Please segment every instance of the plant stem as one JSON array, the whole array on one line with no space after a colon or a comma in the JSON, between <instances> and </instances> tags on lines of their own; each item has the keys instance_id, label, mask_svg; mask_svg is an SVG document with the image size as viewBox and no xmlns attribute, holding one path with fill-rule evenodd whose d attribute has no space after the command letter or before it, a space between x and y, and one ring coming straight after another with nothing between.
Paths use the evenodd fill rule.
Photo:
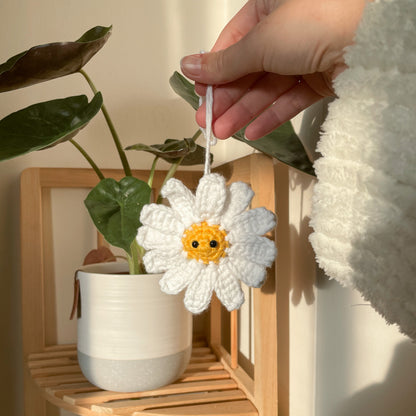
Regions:
<instances>
[{"instance_id":1,"label":"plant stem","mask_svg":"<svg viewBox=\"0 0 416 416\"><path fill-rule=\"evenodd\" d=\"M136 239L134 239L130 246L131 250L131 255L128 254L129 273L132 274L144 274L145 272L142 262L142 258L144 254L144 249L137 243Z\"/></svg>"},{"instance_id":2,"label":"plant stem","mask_svg":"<svg viewBox=\"0 0 416 416\"><path fill-rule=\"evenodd\" d=\"M94 170L97 175L100 179L101 180L105 178L103 174L99 168L93 160L89 155L75 140L72 139L68 140L75 146L88 162Z\"/></svg>"},{"instance_id":3,"label":"plant stem","mask_svg":"<svg viewBox=\"0 0 416 416\"><path fill-rule=\"evenodd\" d=\"M193 136L192 136L191 140L193 140L195 142L202 132L199 128Z\"/></svg>"},{"instance_id":4,"label":"plant stem","mask_svg":"<svg viewBox=\"0 0 416 416\"><path fill-rule=\"evenodd\" d=\"M179 161L171 165L171 166L168 172L167 173L162 185L160 189L162 189L168 180L174 176L179 166L184 158L185 157L183 157L179 159ZM156 201L157 204L161 203L162 199L163 199L161 194L159 193L158 197Z\"/></svg>"},{"instance_id":5,"label":"plant stem","mask_svg":"<svg viewBox=\"0 0 416 416\"><path fill-rule=\"evenodd\" d=\"M149 175L148 184L150 188L152 187L155 171L157 163L159 159L158 155L154 160L152 164L151 170Z\"/></svg>"},{"instance_id":6,"label":"plant stem","mask_svg":"<svg viewBox=\"0 0 416 416\"><path fill-rule=\"evenodd\" d=\"M132 176L131 168L130 168L127 157L122 146L118 135L115 129L114 125L104 104L103 104L101 108L103 114L109 128L119 155L124 171L126 176ZM94 93L95 94L98 92L90 77L86 73L82 68L78 72L83 75L86 80Z\"/></svg>"}]
</instances>

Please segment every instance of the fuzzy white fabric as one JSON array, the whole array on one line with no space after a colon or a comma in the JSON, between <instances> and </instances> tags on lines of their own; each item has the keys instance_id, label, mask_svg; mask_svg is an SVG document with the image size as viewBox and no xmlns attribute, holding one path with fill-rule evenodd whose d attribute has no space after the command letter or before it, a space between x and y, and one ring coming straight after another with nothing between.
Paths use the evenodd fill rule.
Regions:
<instances>
[{"instance_id":1,"label":"fuzzy white fabric","mask_svg":"<svg viewBox=\"0 0 416 416\"><path fill-rule=\"evenodd\" d=\"M311 224L314 230L310 240L316 253L318 262L328 275L345 285L353 285L388 322L398 324L401 331L416 340L416 0L383 0L367 5L356 34L355 44L347 49L345 57L348 68L335 80L335 89L339 98L331 104L318 147L322 157L315 164L318 181L315 187Z\"/></svg>"},{"instance_id":2,"label":"fuzzy white fabric","mask_svg":"<svg viewBox=\"0 0 416 416\"><path fill-rule=\"evenodd\" d=\"M208 307L214 290L222 303L230 311L239 308L245 300L240 281L252 287L261 287L266 277L265 268L272 264L276 255L276 248L274 242L262 236L276 226L276 215L262 207L247 210L254 194L250 187L242 182L236 182L227 187L223 176L216 174L209 174L202 177L194 195L183 183L176 179L170 179L162 189L162 195L169 200L170 208L156 203L144 206L140 219L143 225L139 230L137 238L139 244L148 250L143 259L146 269L150 273L165 273L160 282L161 290L169 294L176 294L185 289L184 304L191 313L200 313ZM194 226L200 227L203 222L206 233L195 240L200 246L209 245L211 237L210 229L219 229L225 237L227 247L220 258L214 261L199 258L198 247L191 254L192 247L185 247L183 240L186 236L187 231L192 230Z\"/></svg>"}]
</instances>

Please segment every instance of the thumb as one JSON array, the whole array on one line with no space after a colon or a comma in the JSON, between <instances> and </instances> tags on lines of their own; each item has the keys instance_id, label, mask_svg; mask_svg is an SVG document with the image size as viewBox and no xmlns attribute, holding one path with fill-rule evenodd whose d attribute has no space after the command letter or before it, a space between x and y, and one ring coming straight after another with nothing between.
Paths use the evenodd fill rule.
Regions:
<instances>
[{"instance_id":1,"label":"thumb","mask_svg":"<svg viewBox=\"0 0 416 416\"><path fill-rule=\"evenodd\" d=\"M225 49L210 53L190 55L185 57L181 60L181 69L184 75L193 80L205 84L225 84L236 80L250 73L259 72L263 71L263 61L262 52L264 49L259 36L255 36L257 31L254 30L236 43Z\"/></svg>"}]
</instances>

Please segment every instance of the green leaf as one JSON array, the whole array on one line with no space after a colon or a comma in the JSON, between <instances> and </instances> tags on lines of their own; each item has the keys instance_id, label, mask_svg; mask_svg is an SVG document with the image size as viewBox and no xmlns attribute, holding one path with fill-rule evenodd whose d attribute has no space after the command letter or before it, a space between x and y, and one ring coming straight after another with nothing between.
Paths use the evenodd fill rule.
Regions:
<instances>
[{"instance_id":1,"label":"green leaf","mask_svg":"<svg viewBox=\"0 0 416 416\"><path fill-rule=\"evenodd\" d=\"M106 27L98 26L89 30L76 41L51 43L32 47L31 49L20 53L14 56L4 63L0 65L0 92L3 92L25 87L74 73L81 69L104 45L111 34L112 27Z\"/></svg>"},{"instance_id":2,"label":"green leaf","mask_svg":"<svg viewBox=\"0 0 416 416\"><path fill-rule=\"evenodd\" d=\"M195 141L189 138L185 138L182 140L170 139L166 139L163 144L158 144L148 145L140 143L126 147L126 150L133 150L149 152L157 157L159 157L170 163L178 163L182 157L183 158L181 165L189 165L203 164L205 160L205 149L195 143Z\"/></svg>"},{"instance_id":3,"label":"green leaf","mask_svg":"<svg viewBox=\"0 0 416 416\"><path fill-rule=\"evenodd\" d=\"M36 150L44 149L68 140L75 136L97 113L100 109L103 102L101 93L97 93L93 98L89 104L85 95L71 97L44 102L32 105L9 115L0 121L0 160L10 159L30 152Z\"/></svg>"},{"instance_id":4,"label":"green leaf","mask_svg":"<svg viewBox=\"0 0 416 416\"><path fill-rule=\"evenodd\" d=\"M177 94L190 104L196 111L199 106L199 97L195 93L195 89L193 84L191 83L184 77L176 71L171 77L169 81L170 85L175 92Z\"/></svg>"},{"instance_id":5,"label":"green leaf","mask_svg":"<svg viewBox=\"0 0 416 416\"><path fill-rule=\"evenodd\" d=\"M166 139L163 144L154 144L149 146L145 144L140 143L133 145L127 147L126 150L132 150L145 151L151 153L156 156L168 161L179 158L185 156L190 152L194 150L196 146L195 142L189 139L180 140L170 139Z\"/></svg>"},{"instance_id":6,"label":"green leaf","mask_svg":"<svg viewBox=\"0 0 416 416\"><path fill-rule=\"evenodd\" d=\"M185 156L181 163L182 166L191 166L195 165L204 164L205 162L205 148L199 145L196 145L196 149L192 152ZM213 161L213 155L214 154L210 153L210 162L212 165Z\"/></svg>"},{"instance_id":7,"label":"green leaf","mask_svg":"<svg viewBox=\"0 0 416 416\"><path fill-rule=\"evenodd\" d=\"M244 134L245 128L236 133L233 137L266 154L273 157L286 164L311 175L315 175L313 166L307 155L299 138L296 134L291 123L287 122L267 135L257 140L251 141L244 138Z\"/></svg>"},{"instance_id":8,"label":"green leaf","mask_svg":"<svg viewBox=\"0 0 416 416\"><path fill-rule=\"evenodd\" d=\"M313 166L307 155L302 143L296 134L291 123L287 122L267 135L255 141L249 141L244 138L244 128L232 136L238 140L243 142L256 149L306 173L314 175L314 171ZM187 80L182 75L175 71L169 81L174 91L192 106L196 110L199 106L199 100L197 95L195 94L194 85Z\"/></svg>"},{"instance_id":9,"label":"green leaf","mask_svg":"<svg viewBox=\"0 0 416 416\"><path fill-rule=\"evenodd\" d=\"M111 178L102 179L96 187L92 189L84 202L96 227L110 244L123 249L131 255L130 247L137 234L137 230L141 226L140 219L140 214L144 205L150 202L151 189L147 183L131 176L126 176L118 182Z\"/></svg>"}]
</instances>

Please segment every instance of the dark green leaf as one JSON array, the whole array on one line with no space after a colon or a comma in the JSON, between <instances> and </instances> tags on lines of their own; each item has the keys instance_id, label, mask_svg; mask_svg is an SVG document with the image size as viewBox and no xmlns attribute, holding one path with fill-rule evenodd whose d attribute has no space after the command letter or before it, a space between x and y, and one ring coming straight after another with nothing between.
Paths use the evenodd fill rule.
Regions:
<instances>
[{"instance_id":1,"label":"dark green leaf","mask_svg":"<svg viewBox=\"0 0 416 416\"><path fill-rule=\"evenodd\" d=\"M98 26L91 29L74 42L62 42L52 43L36 46L24 52L17 54L4 63L0 65L0 92L8 91L25 87L56 78L71 74L82 68L105 44L111 33L111 27L106 27Z\"/></svg>"},{"instance_id":2,"label":"dark green leaf","mask_svg":"<svg viewBox=\"0 0 416 416\"><path fill-rule=\"evenodd\" d=\"M192 106L196 110L199 106L199 97L195 93L195 89L193 84L191 83L184 77L176 71L171 77L169 81L170 85L175 92Z\"/></svg>"},{"instance_id":3,"label":"dark green leaf","mask_svg":"<svg viewBox=\"0 0 416 416\"><path fill-rule=\"evenodd\" d=\"M26 108L11 114L0 121L0 160L9 159L36 150L40 150L70 139L76 135L97 113L100 109L103 102L101 93L97 93L89 104L85 95L71 97L44 102L32 105Z\"/></svg>"},{"instance_id":4,"label":"dark green leaf","mask_svg":"<svg viewBox=\"0 0 416 416\"><path fill-rule=\"evenodd\" d=\"M111 34L112 26L107 27L99 26L95 26L83 34L76 42L83 43L96 42L96 41L105 37L105 39L104 43L106 42L108 38Z\"/></svg>"},{"instance_id":5,"label":"dark green leaf","mask_svg":"<svg viewBox=\"0 0 416 416\"><path fill-rule=\"evenodd\" d=\"M309 159L299 138L296 134L291 123L287 122L267 135L257 140L249 141L244 138L244 129L243 129L236 133L233 137L270 156L271 156L288 165L296 168L311 175L315 175L312 163Z\"/></svg>"},{"instance_id":6,"label":"dark green leaf","mask_svg":"<svg viewBox=\"0 0 416 416\"><path fill-rule=\"evenodd\" d=\"M179 140L170 139L166 139L163 144L154 144L149 146L145 144L140 143L127 147L126 150L132 150L145 151L151 153L156 156L162 158L166 160L176 159L186 155L190 152L194 150L196 146L195 142L189 139Z\"/></svg>"},{"instance_id":7,"label":"dark green leaf","mask_svg":"<svg viewBox=\"0 0 416 416\"><path fill-rule=\"evenodd\" d=\"M191 153L190 153L186 156L184 158L181 163L181 165L185 166L189 166L203 164L205 163L205 148L199 145L197 145L195 150ZM213 159L213 155L214 154L210 153L210 162L212 165Z\"/></svg>"},{"instance_id":8,"label":"dark green leaf","mask_svg":"<svg viewBox=\"0 0 416 416\"><path fill-rule=\"evenodd\" d=\"M85 204L95 225L109 243L115 246L123 249L130 254L130 246L137 234L137 231L141 224L139 219L141 211L144 205L150 202L151 189L147 183L131 176L126 176L118 182L110 177L103 180L94 188L91 191L85 200Z\"/></svg>"},{"instance_id":9,"label":"dark green leaf","mask_svg":"<svg viewBox=\"0 0 416 416\"><path fill-rule=\"evenodd\" d=\"M170 139L166 139L163 144L158 144L148 145L140 143L126 147L126 150L135 150L148 152L156 156L161 158L170 163L178 163L183 156L183 159L180 165L187 165L204 164L204 148L198 145L192 139L186 138L182 140Z\"/></svg>"},{"instance_id":10,"label":"dark green leaf","mask_svg":"<svg viewBox=\"0 0 416 416\"><path fill-rule=\"evenodd\" d=\"M244 128L232 136L240 141L242 141L252 147L306 173L314 175L314 170L312 165L299 138L296 134L291 123L287 122L269 134L255 141L249 141L244 138ZM179 73L175 72L170 79L170 84L175 92L185 100L196 110L199 106L199 100L197 95L195 94L194 85L187 80Z\"/></svg>"}]
</instances>

